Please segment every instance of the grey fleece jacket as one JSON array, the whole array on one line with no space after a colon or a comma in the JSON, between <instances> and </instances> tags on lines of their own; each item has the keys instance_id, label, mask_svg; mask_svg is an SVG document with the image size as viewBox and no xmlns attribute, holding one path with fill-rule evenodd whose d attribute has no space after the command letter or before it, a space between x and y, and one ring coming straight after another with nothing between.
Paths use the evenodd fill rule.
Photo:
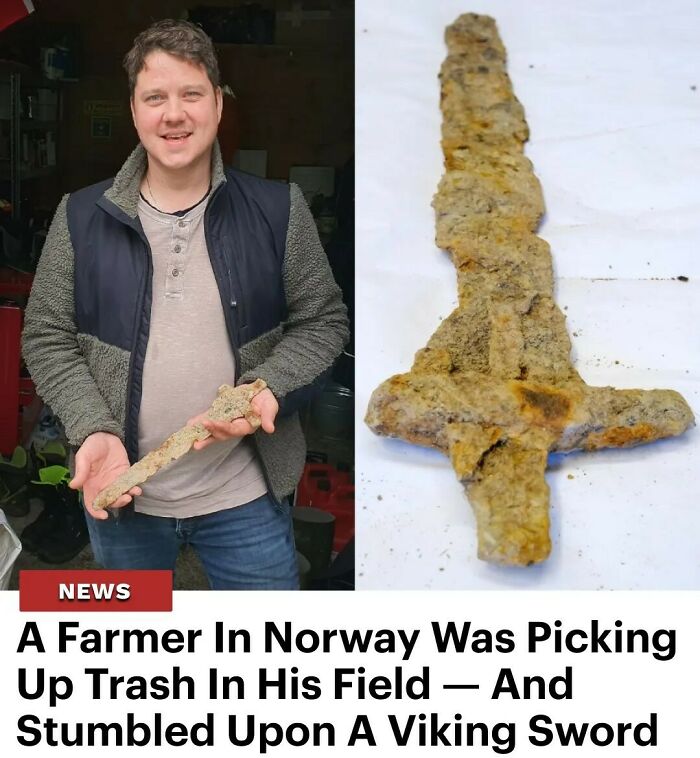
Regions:
<instances>
[{"instance_id":1,"label":"grey fleece jacket","mask_svg":"<svg viewBox=\"0 0 700 758\"><path fill-rule=\"evenodd\" d=\"M259 377L265 380L282 406L273 435L259 431L252 436L272 495L278 500L294 490L305 462L305 443L297 412L284 415L285 397L313 383L330 368L348 339L347 318L340 291L333 279L312 218L299 188L290 184L290 207L282 274L287 317L281 324L239 346L240 384ZM115 434L124 441L132 350L109 343L78 329L76 315L76 289L75 252L67 212L68 196L64 197L56 212L40 259L25 316L22 353L39 393L61 420L71 445L79 447L89 434L100 431ZM146 168L145 150L139 145L101 197L132 219L136 219L140 183ZM227 180L217 144L212 154L212 188Z\"/></svg>"}]
</instances>

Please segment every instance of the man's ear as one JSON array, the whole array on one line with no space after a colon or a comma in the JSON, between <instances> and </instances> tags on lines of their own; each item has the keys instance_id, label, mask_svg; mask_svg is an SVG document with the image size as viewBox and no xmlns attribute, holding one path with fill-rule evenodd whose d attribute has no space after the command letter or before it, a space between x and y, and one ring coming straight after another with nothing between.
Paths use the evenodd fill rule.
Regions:
<instances>
[{"instance_id":1,"label":"man's ear","mask_svg":"<svg viewBox=\"0 0 700 758\"><path fill-rule=\"evenodd\" d=\"M223 93L221 87L215 87L215 94L217 110L218 117L217 118L217 122L220 123L222 115L223 105Z\"/></svg>"},{"instance_id":2,"label":"man's ear","mask_svg":"<svg viewBox=\"0 0 700 758\"><path fill-rule=\"evenodd\" d=\"M130 98L130 108L132 117L132 121L135 127L136 127L135 117L134 104L134 98L133 94Z\"/></svg>"}]
</instances>

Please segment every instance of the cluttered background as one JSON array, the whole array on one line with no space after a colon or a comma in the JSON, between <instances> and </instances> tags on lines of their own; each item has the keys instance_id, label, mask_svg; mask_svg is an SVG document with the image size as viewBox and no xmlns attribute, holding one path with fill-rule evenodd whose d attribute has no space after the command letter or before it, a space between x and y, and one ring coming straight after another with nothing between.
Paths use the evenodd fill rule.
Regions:
<instances>
[{"instance_id":1,"label":"cluttered background","mask_svg":"<svg viewBox=\"0 0 700 758\"><path fill-rule=\"evenodd\" d=\"M253 174L300 185L312 210L322 242L347 304L352 308L354 275L354 14L351 0L286 0L190 2L183 0L127 0L118 4L84 0L8 0L0 11L0 455L0 508L15 529L11 538L6 521L2 531L10 557L23 548L15 567L93 567L82 510L65 480L66 447L59 422L36 394L19 355L22 311L51 218L62 195L114 175L136 144L122 59L137 35L153 21L162 18L186 18L201 25L216 44L224 93L224 111L218 135L225 163ZM303 419L311 454L298 499L298 544L305 546L298 560L306 586L351 588L354 499L353 456L353 349L351 344L337 364L332 381ZM183 590L207 586L194 556L184 554L176 585ZM5 571L5 584L16 585L16 574Z\"/></svg>"}]
</instances>

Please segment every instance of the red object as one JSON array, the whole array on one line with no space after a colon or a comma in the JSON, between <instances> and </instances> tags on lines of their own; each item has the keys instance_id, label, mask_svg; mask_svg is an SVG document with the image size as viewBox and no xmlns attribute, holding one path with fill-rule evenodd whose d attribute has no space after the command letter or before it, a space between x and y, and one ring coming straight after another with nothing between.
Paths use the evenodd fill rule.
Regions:
<instances>
[{"instance_id":1,"label":"red object","mask_svg":"<svg viewBox=\"0 0 700 758\"><path fill-rule=\"evenodd\" d=\"M352 483L349 472L339 471L332 464L318 463L306 463L301 479L297 488L295 504L299 506L307 506L322 507L321 503L325 503L328 498L329 492L339 485ZM328 488L325 483L330 484Z\"/></svg>"},{"instance_id":2,"label":"red object","mask_svg":"<svg viewBox=\"0 0 700 758\"><path fill-rule=\"evenodd\" d=\"M27 16L34 11L34 6L31 0L2 0L2 4L0 4L0 31L1 31L17 21Z\"/></svg>"},{"instance_id":3,"label":"red object","mask_svg":"<svg viewBox=\"0 0 700 758\"><path fill-rule=\"evenodd\" d=\"M33 401L36 395L35 385L33 381L30 377L20 377L19 382L19 406L25 406L30 405Z\"/></svg>"},{"instance_id":4,"label":"red object","mask_svg":"<svg viewBox=\"0 0 700 758\"><path fill-rule=\"evenodd\" d=\"M333 548L334 552L340 552L354 535L354 485L350 484L339 485L331 494L331 497L324 510L331 513L336 517Z\"/></svg>"},{"instance_id":5,"label":"red object","mask_svg":"<svg viewBox=\"0 0 700 758\"><path fill-rule=\"evenodd\" d=\"M33 382L29 377L20 377L21 363L21 334L23 319L23 313L20 307L14 304L0 305L0 455L11 456L16 446L22 443L22 418L20 408L31 404L36 395ZM34 275L6 268L0 268L0 297L29 297Z\"/></svg>"},{"instance_id":6,"label":"red object","mask_svg":"<svg viewBox=\"0 0 700 758\"><path fill-rule=\"evenodd\" d=\"M23 272L8 268L2 267L0 270L0 296L19 295L26 297L29 296L33 280L33 274Z\"/></svg>"},{"instance_id":7,"label":"red object","mask_svg":"<svg viewBox=\"0 0 700 758\"><path fill-rule=\"evenodd\" d=\"M333 549L339 553L354 535L354 486L349 472L340 471L330 464L316 463L307 463L297 489L295 503L297 507L310 506L326 511L336 517Z\"/></svg>"},{"instance_id":8,"label":"red object","mask_svg":"<svg viewBox=\"0 0 700 758\"><path fill-rule=\"evenodd\" d=\"M121 571L99 570L25 570L19 572L19 589L20 611L27 612L59 611L64 612L117 612L172 611L172 572L163 570L127 570Z\"/></svg>"},{"instance_id":9,"label":"red object","mask_svg":"<svg viewBox=\"0 0 700 758\"><path fill-rule=\"evenodd\" d=\"M22 325L22 310L16 306L0 306L0 453L6 456L11 455L20 439L20 401L19 397L20 389L20 340Z\"/></svg>"}]
</instances>

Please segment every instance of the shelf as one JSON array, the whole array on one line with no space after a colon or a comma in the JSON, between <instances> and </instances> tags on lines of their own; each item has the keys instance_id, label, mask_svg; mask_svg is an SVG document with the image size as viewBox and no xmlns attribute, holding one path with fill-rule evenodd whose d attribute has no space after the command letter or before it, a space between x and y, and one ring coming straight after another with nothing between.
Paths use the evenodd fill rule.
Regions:
<instances>
[{"instance_id":1,"label":"shelf","mask_svg":"<svg viewBox=\"0 0 700 758\"><path fill-rule=\"evenodd\" d=\"M22 118L20 122L21 131L52 130L58 129L60 122L56 120L32 119ZM13 120L8 116L0 116L0 122L10 122Z\"/></svg>"},{"instance_id":2,"label":"shelf","mask_svg":"<svg viewBox=\"0 0 700 758\"><path fill-rule=\"evenodd\" d=\"M20 180L31 180L39 178L42 178L53 175L57 170L57 166L48 166L44 167L25 167L20 169ZM10 181L10 171L8 165L0 165L0 180L6 181Z\"/></svg>"},{"instance_id":3,"label":"shelf","mask_svg":"<svg viewBox=\"0 0 700 758\"><path fill-rule=\"evenodd\" d=\"M23 165L22 158L31 162L50 159L55 162L55 153L61 126L60 122L62 110L61 95L61 80L49 80L23 66L0 62L0 83L5 89L9 87L9 98L2 100L3 116L0 120L0 126L5 133L5 125L9 125L9 156L0 160L0 181L9 184L9 199L11 204L13 221L22 220L22 182L58 176L58 167L54 165L47 166ZM55 96L45 95L46 89L55 92ZM46 146L41 144L46 136ZM53 133L55 140L48 139Z\"/></svg>"},{"instance_id":4,"label":"shelf","mask_svg":"<svg viewBox=\"0 0 700 758\"><path fill-rule=\"evenodd\" d=\"M29 119L23 118L20 123L20 127L22 131L38 131L36 130L45 131L56 130L58 127L58 121L52 120Z\"/></svg>"},{"instance_id":5,"label":"shelf","mask_svg":"<svg viewBox=\"0 0 700 758\"><path fill-rule=\"evenodd\" d=\"M59 90L63 80L53 79L47 79L30 68L20 64L13 64L6 62L0 62L0 76L2 79L1 84L9 83L9 76L13 74L17 74L21 76L21 84L22 88Z\"/></svg>"},{"instance_id":6,"label":"shelf","mask_svg":"<svg viewBox=\"0 0 700 758\"><path fill-rule=\"evenodd\" d=\"M21 170L20 178L23 180L28 180L47 177L55 174L57 170L57 166L47 166L45 167L40 167L24 169Z\"/></svg>"}]
</instances>

